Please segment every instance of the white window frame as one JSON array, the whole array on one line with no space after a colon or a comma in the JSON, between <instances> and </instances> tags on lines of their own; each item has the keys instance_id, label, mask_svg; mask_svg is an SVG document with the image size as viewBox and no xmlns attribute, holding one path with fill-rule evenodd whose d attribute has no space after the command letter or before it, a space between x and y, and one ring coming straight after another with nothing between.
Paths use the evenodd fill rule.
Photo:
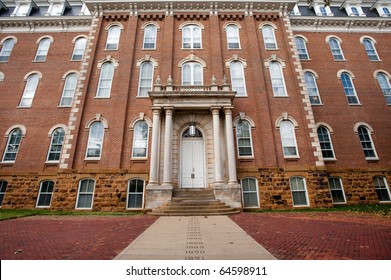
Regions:
<instances>
[{"instance_id":1,"label":"white window frame","mask_svg":"<svg viewBox=\"0 0 391 280\"><path fill-rule=\"evenodd\" d=\"M378 82L384 96L387 105L391 105L391 86L389 76L387 75L383 72L378 72L376 78Z\"/></svg>"},{"instance_id":2,"label":"white window frame","mask_svg":"<svg viewBox=\"0 0 391 280\"><path fill-rule=\"evenodd\" d=\"M277 61L271 61L269 64L269 72L270 74L273 91L274 97L288 97L283 71L283 67L281 63Z\"/></svg>"},{"instance_id":3,"label":"white window frame","mask_svg":"<svg viewBox=\"0 0 391 280\"><path fill-rule=\"evenodd\" d=\"M378 160L378 157L373 140L371 136L371 130L367 127L365 125L361 125L357 127L357 132L361 146L363 152L366 160ZM366 139L362 139L362 135L363 135L360 131L361 128L365 130L366 135L364 136L367 136ZM368 151L372 149L374 156L367 156L365 152L366 151ZM364 146L368 146L368 142L370 144L370 148Z\"/></svg>"},{"instance_id":4,"label":"white window frame","mask_svg":"<svg viewBox=\"0 0 391 280\"><path fill-rule=\"evenodd\" d=\"M88 40L84 37L80 37L75 40L74 47L71 59L73 61L81 61L83 58L85 52L87 41Z\"/></svg>"},{"instance_id":5,"label":"white window frame","mask_svg":"<svg viewBox=\"0 0 391 280\"><path fill-rule=\"evenodd\" d=\"M50 208L53 195L55 182L51 180L42 180L40 184L38 195L35 208ZM49 203L49 205L39 205L40 200L41 196L42 195L50 196ZM48 191L44 191L42 190L44 183L51 183L52 185L52 192ZM47 188L50 186L46 186ZM46 198L45 201L46 203Z\"/></svg>"},{"instance_id":6,"label":"white window frame","mask_svg":"<svg viewBox=\"0 0 391 280\"><path fill-rule=\"evenodd\" d=\"M284 158L288 159L291 158L299 158L299 154L297 142L295 132L295 125L288 119L286 120L281 120L279 123L280 134L282 147ZM286 152L286 148L295 149L295 154L287 154ZM285 126L285 124L290 126L289 127ZM289 141L289 146L288 144Z\"/></svg>"},{"instance_id":7,"label":"white window frame","mask_svg":"<svg viewBox=\"0 0 391 280\"><path fill-rule=\"evenodd\" d=\"M338 177L330 177L328 180L329 188L331 197L333 204L346 204L346 198L344 189L342 181L342 179ZM340 191L342 192L343 200L345 201L335 202L333 196L333 190L335 192ZM335 181L338 181L338 187L335 183Z\"/></svg>"},{"instance_id":8,"label":"white window frame","mask_svg":"<svg viewBox=\"0 0 391 280\"><path fill-rule=\"evenodd\" d=\"M274 50L278 49L277 43L275 35L275 29L272 25L268 24L264 24L262 27L262 32L264 43L265 49L268 50Z\"/></svg>"},{"instance_id":9,"label":"white window frame","mask_svg":"<svg viewBox=\"0 0 391 280\"><path fill-rule=\"evenodd\" d=\"M45 62L47 58L48 52L50 48L52 42L51 38L45 37L39 41L39 43L34 60L34 62Z\"/></svg>"},{"instance_id":10,"label":"white window frame","mask_svg":"<svg viewBox=\"0 0 391 280\"><path fill-rule=\"evenodd\" d=\"M203 66L201 63L197 62L187 62L182 64L182 85L195 86L199 85L203 85ZM201 76L201 80L195 79L196 78L195 75L195 68L198 67L199 67ZM184 79L184 77L186 73L185 71L189 71L185 68L189 67L190 75L190 80L188 81Z\"/></svg>"},{"instance_id":11,"label":"white window frame","mask_svg":"<svg viewBox=\"0 0 391 280\"><path fill-rule=\"evenodd\" d=\"M60 101L59 107L71 107L73 102L73 99L75 95L78 79L78 75L75 73L69 73L65 78L65 80L62 95ZM69 100L71 101L65 104L64 100Z\"/></svg>"},{"instance_id":12,"label":"white window frame","mask_svg":"<svg viewBox=\"0 0 391 280\"><path fill-rule=\"evenodd\" d=\"M75 209L86 210L93 209L94 195L96 184L95 180L88 178L84 178L86 179L82 179L79 181L78 188L77 197ZM79 207L80 197L80 195L90 195L91 197L91 207ZM85 181L87 181L87 191L85 191L81 192L81 188L82 184ZM93 183L93 190L92 192L88 190L89 184L91 180Z\"/></svg>"},{"instance_id":13,"label":"white window frame","mask_svg":"<svg viewBox=\"0 0 391 280\"><path fill-rule=\"evenodd\" d=\"M237 150L238 158L253 158L254 156L254 150L252 138L252 127L250 122L244 119L243 120L239 120L236 124L235 130L237 146ZM243 125L247 125L247 130L249 134L248 136L243 136L243 132L241 137L239 134L239 129L243 129ZM251 154L244 154L246 155L241 154L240 149L241 148L251 148ZM246 146L240 145L241 140L246 140L250 142L249 145L251 146Z\"/></svg>"},{"instance_id":14,"label":"white window frame","mask_svg":"<svg viewBox=\"0 0 391 280\"><path fill-rule=\"evenodd\" d=\"M378 55L377 50L376 50L374 41L369 38L364 38L362 42L362 43L370 61L380 61L380 59Z\"/></svg>"},{"instance_id":15,"label":"white window frame","mask_svg":"<svg viewBox=\"0 0 391 280\"><path fill-rule=\"evenodd\" d=\"M1 208L3 203L6 192L7 186L8 186L8 182L5 180L0 180L0 208Z\"/></svg>"},{"instance_id":16,"label":"white window frame","mask_svg":"<svg viewBox=\"0 0 391 280\"><path fill-rule=\"evenodd\" d=\"M109 27L107 32L108 32L105 46L105 50L118 50L119 46L120 39L121 33L121 26L116 24L114 24Z\"/></svg>"},{"instance_id":17,"label":"white window frame","mask_svg":"<svg viewBox=\"0 0 391 280\"><path fill-rule=\"evenodd\" d=\"M391 202L391 195L390 191L386 178L382 176L374 176L373 179L376 192L377 196L379 200L379 203L387 203ZM380 200L379 193L378 195L378 190L384 190L385 188L388 194L389 200ZM378 181L381 180L383 181L384 188L382 188Z\"/></svg>"},{"instance_id":18,"label":"white window frame","mask_svg":"<svg viewBox=\"0 0 391 280\"><path fill-rule=\"evenodd\" d=\"M239 33L239 29L237 25L235 24L228 24L225 29L226 30L227 46L228 49L241 49Z\"/></svg>"},{"instance_id":19,"label":"white window frame","mask_svg":"<svg viewBox=\"0 0 391 280\"><path fill-rule=\"evenodd\" d=\"M145 187L145 181L142 179L137 178L133 178L128 180L127 190L126 209L144 209L144 205ZM142 195L141 196L142 200L141 207L129 207L130 197L131 194L138 196ZM136 183L135 192L130 192L130 183L133 181L137 182ZM140 180L141 181L143 185L143 191L141 192L137 191L137 184Z\"/></svg>"},{"instance_id":20,"label":"white window frame","mask_svg":"<svg viewBox=\"0 0 391 280\"><path fill-rule=\"evenodd\" d=\"M244 66L242 62L237 60L235 60L230 62L230 69L231 85L232 91L236 91L236 97L247 97L246 84L244 70ZM240 87L240 84L242 84L242 87Z\"/></svg>"},{"instance_id":21,"label":"white window frame","mask_svg":"<svg viewBox=\"0 0 391 280\"><path fill-rule=\"evenodd\" d=\"M254 178L250 177L245 177L240 180L241 188L242 190L242 194L243 208L248 209L255 208L259 208L260 205L259 198L258 180ZM252 206L246 206L245 201L245 194L253 195L256 194L257 204ZM249 187L250 185L250 181L254 182L256 190L249 190L251 189L245 191L244 188L244 181L247 180L248 182Z\"/></svg>"},{"instance_id":22,"label":"white window frame","mask_svg":"<svg viewBox=\"0 0 391 280\"><path fill-rule=\"evenodd\" d=\"M329 129L325 126L324 125L320 125L317 129L317 132L321 149L322 153L323 159L327 161L328 160L334 160L336 159L334 150ZM326 131L326 134L321 134L328 137L328 140L321 139L319 132L322 128L323 129ZM325 157L324 154L327 151L331 151L332 153L332 157ZM325 144L330 146L330 148L326 149L327 148L323 148Z\"/></svg>"},{"instance_id":23,"label":"white window frame","mask_svg":"<svg viewBox=\"0 0 391 280\"><path fill-rule=\"evenodd\" d=\"M7 144L3 154L2 162L13 163L16 161L19 151L21 143L21 141L24 135L22 129L18 127L17 127L13 129L12 129L9 134L8 137ZM13 134L17 131L19 131L19 135L15 136L18 141L13 143L11 143L11 140L15 139ZM10 159L6 159L6 155L8 154L15 154L15 155L14 159L8 160ZM16 151L10 152L8 151L12 148Z\"/></svg>"},{"instance_id":24,"label":"white window frame","mask_svg":"<svg viewBox=\"0 0 391 280\"><path fill-rule=\"evenodd\" d=\"M333 57L334 61L345 61L345 57L343 51L341 47L341 42L338 38L334 37L330 37L328 41L329 46Z\"/></svg>"},{"instance_id":25,"label":"white window frame","mask_svg":"<svg viewBox=\"0 0 391 280\"><path fill-rule=\"evenodd\" d=\"M296 176L292 176L289 180L291 193L292 197L292 203L293 207L306 207L310 206L310 202L309 201L307 188L306 183L306 181L304 177ZM306 201L306 204L297 204L295 203L294 194L294 193L298 192L304 192ZM304 190L299 189L298 187L297 180L302 180L303 186L304 186ZM295 189L294 190L292 180L295 179L297 187L297 189Z\"/></svg>"},{"instance_id":26,"label":"white window frame","mask_svg":"<svg viewBox=\"0 0 391 280\"><path fill-rule=\"evenodd\" d=\"M154 67L155 67L153 62L151 61L143 61L140 66L139 81L138 88L138 92L137 96L140 97L149 97L148 90L151 91L153 86ZM152 68L146 70L151 70L146 72L145 73L144 69L148 66ZM148 85L144 85L144 81L149 83Z\"/></svg>"},{"instance_id":27,"label":"white window frame","mask_svg":"<svg viewBox=\"0 0 391 280\"><path fill-rule=\"evenodd\" d=\"M0 53L0 62L8 62L9 59L12 53L13 48L15 44L15 39L13 38L6 38L2 44L2 47Z\"/></svg>"},{"instance_id":28,"label":"white window frame","mask_svg":"<svg viewBox=\"0 0 391 280\"><path fill-rule=\"evenodd\" d=\"M114 63L110 61L106 61L101 65L100 74L97 90L95 98L110 98L111 94L112 84L114 75L115 65ZM104 82L108 84L107 85L106 84L104 88L103 85ZM108 70L105 69L108 68ZM105 72L108 71L107 73Z\"/></svg>"},{"instance_id":29,"label":"white window frame","mask_svg":"<svg viewBox=\"0 0 391 280\"><path fill-rule=\"evenodd\" d=\"M143 45L143 49L156 49L157 30L157 27L153 24L148 24L144 29ZM145 45L149 44L152 46L147 46Z\"/></svg>"},{"instance_id":30,"label":"white window frame","mask_svg":"<svg viewBox=\"0 0 391 280\"><path fill-rule=\"evenodd\" d=\"M309 71L305 71L304 74L304 78L309 97L311 105L322 105L322 103L319 91L316 80L317 78L317 76L313 73Z\"/></svg>"},{"instance_id":31,"label":"white window frame","mask_svg":"<svg viewBox=\"0 0 391 280\"><path fill-rule=\"evenodd\" d=\"M59 162L65 138L65 129L61 127L56 127L51 134L51 139L49 148L47 156L46 162L54 163L58 163ZM50 158L51 154L58 154L58 159L51 160ZM56 146L61 146L60 150L58 151L52 151L52 149ZM56 133L61 133L60 130L62 130L62 136L61 134L57 136Z\"/></svg>"},{"instance_id":32,"label":"white window frame","mask_svg":"<svg viewBox=\"0 0 391 280\"><path fill-rule=\"evenodd\" d=\"M344 91L346 97L349 105L361 105L360 101L357 94L353 81L353 78L351 74L345 71L342 71L340 77ZM355 99L354 100L354 101L351 100Z\"/></svg>"},{"instance_id":33,"label":"white window frame","mask_svg":"<svg viewBox=\"0 0 391 280\"><path fill-rule=\"evenodd\" d=\"M296 36L295 38L295 42L296 48L298 52L299 58L301 60L307 60L311 59L309 57L308 51L306 45L306 41L303 37L299 36Z\"/></svg>"},{"instance_id":34,"label":"white window frame","mask_svg":"<svg viewBox=\"0 0 391 280\"><path fill-rule=\"evenodd\" d=\"M32 105L36 92L40 79L40 78L39 74L35 73L31 73L28 77L27 76L26 83L19 106L21 108L27 108L32 107Z\"/></svg>"},{"instance_id":35,"label":"white window frame","mask_svg":"<svg viewBox=\"0 0 391 280\"><path fill-rule=\"evenodd\" d=\"M140 120L135 123L134 127L134 131L132 149L132 158L135 159L146 159L148 155L148 149L149 131L149 127L148 123L144 120ZM143 136L142 134L142 130L140 131L140 125L146 125L147 134L145 139L144 137L139 137L139 133L141 133L141 136ZM143 156L137 156L135 153L135 149L145 149L145 155ZM141 141L144 145L143 147L140 143Z\"/></svg>"},{"instance_id":36,"label":"white window frame","mask_svg":"<svg viewBox=\"0 0 391 280\"><path fill-rule=\"evenodd\" d=\"M103 122L99 121L92 122L89 128L89 134L87 146L85 159L88 160L100 160L102 153L104 140L105 128ZM99 149L99 156L89 156L89 152L90 148L92 150ZM96 129L101 128L102 130L97 131L95 130L95 126L97 126L100 125L100 127L96 128ZM99 146L100 144L100 148L97 148L92 145ZM102 134L101 138L100 134Z\"/></svg>"},{"instance_id":37,"label":"white window frame","mask_svg":"<svg viewBox=\"0 0 391 280\"><path fill-rule=\"evenodd\" d=\"M199 25L193 24L188 24L182 27L182 49L202 49L202 29ZM199 46L195 45L199 43ZM189 46L186 45L189 44Z\"/></svg>"}]
</instances>

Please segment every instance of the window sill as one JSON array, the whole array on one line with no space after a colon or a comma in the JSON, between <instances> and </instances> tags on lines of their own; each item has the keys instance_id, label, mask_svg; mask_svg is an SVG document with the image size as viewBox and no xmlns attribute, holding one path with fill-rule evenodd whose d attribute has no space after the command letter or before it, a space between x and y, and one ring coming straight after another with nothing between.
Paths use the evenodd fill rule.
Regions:
<instances>
[{"instance_id":1,"label":"window sill","mask_svg":"<svg viewBox=\"0 0 391 280\"><path fill-rule=\"evenodd\" d=\"M81 62L82 60L83 59L78 60L80 59L71 59L70 62Z\"/></svg>"},{"instance_id":2,"label":"window sill","mask_svg":"<svg viewBox=\"0 0 391 280\"><path fill-rule=\"evenodd\" d=\"M289 98L289 95L281 96L272 95L274 96L272 97L279 98Z\"/></svg>"},{"instance_id":3,"label":"window sill","mask_svg":"<svg viewBox=\"0 0 391 280\"><path fill-rule=\"evenodd\" d=\"M337 159L335 158L324 158L322 159L326 162L331 162L329 163L336 162L337 162Z\"/></svg>"},{"instance_id":4,"label":"window sill","mask_svg":"<svg viewBox=\"0 0 391 280\"><path fill-rule=\"evenodd\" d=\"M59 161L47 161L46 160L45 165L50 166L55 166L59 164Z\"/></svg>"},{"instance_id":5,"label":"window sill","mask_svg":"<svg viewBox=\"0 0 391 280\"><path fill-rule=\"evenodd\" d=\"M248 98L248 95L235 95L235 98Z\"/></svg>"},{"instance_id":6,"label":"window sill","mask_svg":"<svg viewBox=\"0 0 391 280\"><path fill-rule=\"evenodd\" d=\"M345 202L334 202L336 203L333 202L334 205L344 205L347 203Z\"/></svg>"},{"instance_id":7,"label":"window sill","mask_svg":"<svg viewBox=\"0 0 391 280\"><path fill-rule=\"evenodd\" d=\"M83 210L81 211L88 210L92 210L92 208L75 208L75 210Z\"/></svg>"},{"instance_id":8,"label":"window sill","mask_svg":"<svg viewBox=\"0 0 391 280\"><path fill-rule=\"evenodd\" d=\"M111 97L110 96L106 97L102 97L96 96L93 98L98 99L110 99Z\"/></svg>"},{"instance_id":9,"label":"window sill","mask_svg":"<svg viewBox=\"0 0 391 280\"><path fill-rule=\"evenodd\" d=\"M140 50L145 51L155 51L158 49L154 48L143 48Z\"/></svg>"},{"instance_id":10,"label":"window sill","mask_svg":"<svg viewBox=\"0 0 391 280\"><path fill-rule=\"evenodd\" d=\"M253 161L254 159L254 157L253 156L249 156L247 157L238 157L238 159L240 162L244 162Z\"/></svg>"},{"instance_id":11,"label":"window sill","mask_svg":"<svg viewBox=\"0 0 391 280\"><path fill-rule=\"evenodd\" d=\"M100 158L85 158L84 161L87 162L93 162L91 163L95 162L98 162L102 159Z\"/></svg>"},{"instance_id":12,"label":"window sill","mask_svg":"<svg viewBox=\"0 0 391 280\"><path fill-rule=\"evenodd\" d=\"M377 60L368 60L371 62L381 62L383 61L379 59Z\"/></svg>"},{"instance_id":13,"label":"window sill","mask_svg":"<svg viewBox=\"0 0 391 280\"><path fill-rule=\"evenodd\" d=\"M2 161L1 163L0 161L0 165L5 166L13 166L15 163L15 161L11 161L7 162L6 160L6 162Z\"/></svg>"},{"instance_id":14,"label":"window sill","mask_svg":"<svg viewBox=\"0 0 391 280\"><path fill-rule=\"evenodd\" d=\"M357 104L347 104L350 106L354 106L352 107L357 106L361 106L363 104L359 103Z\"/></svg>"},{"instance_id":15,"label":"window sill","mask_svg":"<svg viewBox=\"0 0 391 280\"><path fill-rule=\"evenodd\" d=\"M265 48L266 51L277 51L280 49L278 48Z\"/></svg>"},{"instance_id":16,"label":"window sill","mask_svg":"<svg viewBox=\"0 0 391 280\"><path fill-rule=\"evenodd\" d=\"M34 208L43 209L48 209L51 207L49 206L37 206Z\"/></svg>"},{"instance_id":17,"label":"window sill","mask_svg":"<svg viewBox=\"0 0 391 280\"><path fill-rule=\"evenodd\" d=\"M131 158L131 161L138 162L146 162L147 160L147 158Z\"/></svg>"},{"instance_id":18,"label":"window sill","mask_svg":"<svg viewBox=\"0 0 391 280\"><path fill-rule=\"evenodd\" d=\"M284 157L284 160L289 161L297 161L301 158L299 156L295 156L293 157Z\"/></svg>"},{"instance_id":19,"label":"window sill","mask_svg":"<svg viewBox=\"0 0 391 280\"><path fill-rule=\"evenodd\" d=\"M70 108L73 106L69 105L71 106L63 106L59 105L56 107L61 108Z\"/></svg>"},{"instance_id":20,"label":"window sill","mask_svg":"<svg viewBox=\"0 0 391 280\"><path fill-rule=\"evenodd\" d=\"M17 109L28 109L32 107L33 106L17 106Z\"/></svg>"},{"instance_id":21,"label":"window sill","mask_svg":"<svg viewBox=\"0 0 391 280\"><path fill-rule=\"evenodd\" d=\"M309 103L312 105L310 106L323 106L323 104L322 103L316 104Z\"/></svg>"},{"instance_id":22,"label":"window sill","mask_svg":"<svg viewBox=\"0 0 391 280\"><path fill-rule=\"evenodd\" d=\"M366 161L371 162L378 162L379 160L379 158L366 158L365 157Z\"/></svg>"},{"instance_id":23,"label":"window sill","mask_svg":"<svg viewBox=\"0 0 391 280\"><path fill-rule=\"evenodd\" d=\"M104 51L118 51L118 48L112 49L106 49L105 47Z\"/></svg>"},{"instance_id":24,"label":"window sill","mask_svg":"<svg viewBox=\"0 0 391 280\"><path fill-rule=\"evenodd\" d=\"M310 207L310 205L299 205L297 206L293 205L294 209L295 208L309 209Z\"/></svg>"}]
</instances>

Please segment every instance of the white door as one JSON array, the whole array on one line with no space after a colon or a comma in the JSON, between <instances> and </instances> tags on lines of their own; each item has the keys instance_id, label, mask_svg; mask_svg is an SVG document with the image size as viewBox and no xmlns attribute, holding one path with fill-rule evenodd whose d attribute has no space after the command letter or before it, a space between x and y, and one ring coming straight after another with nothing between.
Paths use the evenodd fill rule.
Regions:
<instances>
[{"instance_id":1,"label":"white door","mask_svg":"<svg viewBox=\"0 0 391 280\"><path fill-rule=\"evenodd\" d=\"M182 137L181 150L181 184L182 188L205 188L204 171L204 142L201 134L197 129L198 133L194 136L189 136L186 130Z\"/></svg>"}]
</instances>

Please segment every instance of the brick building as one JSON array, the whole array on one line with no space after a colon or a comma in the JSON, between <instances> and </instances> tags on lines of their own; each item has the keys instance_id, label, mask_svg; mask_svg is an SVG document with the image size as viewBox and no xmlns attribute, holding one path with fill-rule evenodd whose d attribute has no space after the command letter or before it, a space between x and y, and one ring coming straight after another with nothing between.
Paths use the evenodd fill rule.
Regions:
<instances>
[{"instance_id":1,"label":"brick building","mask_svg":"<svg viewBox=\"0 0 391 280\"><path fill-rule=\"evenodd\" d=\"M391 35L391 2L380 0L376 1L360 0L332 1L331 7L325 7L322 1L244 1L158 1L0 0L0 143L0 204L2 208L46 208L57 210L121 211L155 209L170 201L176 190L209 189L215 197L233 208L288 209L295 207L332 207L338 204L369 204L390 202L391 162Z\"/></svg>"}]
</instances>

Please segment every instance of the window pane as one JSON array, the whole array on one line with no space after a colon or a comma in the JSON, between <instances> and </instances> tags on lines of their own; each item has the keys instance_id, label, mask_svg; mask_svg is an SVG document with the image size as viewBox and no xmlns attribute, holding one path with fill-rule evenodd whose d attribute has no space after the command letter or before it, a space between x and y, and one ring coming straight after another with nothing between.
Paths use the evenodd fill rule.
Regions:
<instances>
[{"instance_id":1,"label":"window pane","mask_svg":"<svg viewBox=\"0 0 391 280\"><path fill-rule=\"evenodd\" d=\"M281 121L280 124L280 130L281 140L283 148L284 156L297 156L297 147L294 132L294 128L293 124L289 121Z\"/></svg>"},{"instance_id":2,"label":"window pane","mask_svg":"<svg viewBox=\"0 0 391 280\"><path fill-rule=\"evenodd\" d=\"M251 156L253 155L252 148L251 129L250 124L246 121L242 121L237 124L236 129L236 134L238 149L238 155L241 156Z\"/></svg>"},{"instance_id":3,"label":"window pane","mask_svg":"<svg viewBox=\"0 0 391 280\"><path fill-rule=\"evenodd\" d=\"M92 204L93 196L95 181L90 179L84 179L86 180L81 180L79 184L79 189L77 207L75 208L92 208Z\"/></svg>"},{"instance_id":4,"label":"window pane","mask_svg":"<svg viewBox=\"0 0 391 280\"><path fill-rule=\"evenodd\" d=\"M240 48L239 39L238 27L234 25L228 25L226 29L228 46L229 49L238 48Z\"/></svg>"},{"instance_id":5,"label":"window pane","mask_svg":"<svg viewBox=\"0 0 391 280\"><path fill-rule=\"evenodd\" d=\"M153 77L153 64L150 62L145 62L141 64L140 71L139 91L139 96L148 96L148 91L152 91Z\"/></svg>"},{"instance_id":6,"label":"window pane","mask_svg":"<svg viewBox=\"0 0 391 280\"><path fill-rule=\"evenodd\" d=\"M89 138L87 149L87 158L97 157L98 159L100 156L103 143L104 129L103 124L100 122L96 122L91 125L90 129Z\"/></svg>"},{"instance_id":7,"label":"window pane","mask_svg":"<svg viewBox=\"0 0 391 280\"><path fill-rule=\"evenodd\" d=\"M0 52L0 61L4 61L4 62L8 61L9 58L11 54L14 44L14 40L12 39L8 39L4 41L2 48Z\"/></svg>"},{"instance_id":8,"label":"window pane","mask_svg":"<svg viewBox=\"0 0 391 280\"><path fill-rule=\"evenodd\" d=\"M4 180L0 180L0 206L2 206L4 197L5 195L6 190L8 183L8 182Z\"/></svg>"},{"instance_id":9,"label":"window pane","mask_svg":"<svg viewBox=\"0 0 391 280\"><path fill-rule=\"evenodd\" d=\"M360 126L358 129L358 133L361 145L366 158L376 158L376 154L374 148L368 129L363 126Z\"/></svg>"},{"instance_id":10,"label":"window pane","mask_svg":"<svg viewBox=\"0 0 391 280\"><path fill-rule=\"evenodd\" d=\"M258 199L258 195L257 180L252 178L246 178L241 180L241 182L243 193L243 207L259 207Z\"/></svg>"},{"instance_id":11,"label":"window pane","mask_svg":"<svg viewBox=\"0 0 391 280\"><path fill-rule=\"evenodd\" d=\"M271 79L273 90L274 96L286 96L285 88L285 84L283 76L281 64L277 62L271 62L269 66L269 68Z\"/></svg>"},{"instance_id":12,"label":"window pane","mask_svg":"<svg viewBox=\"0 0 391 280\"><path fill-rule=\"evenodd\" d=\"M147 156L147 152L148 132L148 127L147 123L143 121L140 121L136 123L134 131L133 148L133 152L132 157L143 157L143 158Z\"/></svg>"},{"instance_id":13,"label":"window pane","mask_svg":"<svg viewBox=\"0 0 391 280\"><path fill-rule=\"evenodd\" d=\"M51 202L52 195L54 186L54 182L50 181L43 181L41 184L40 188L39 195L37 203L37 207L49 207Z\"/></svg>"},{"instance_id":14,"label":"window pane","mask_svg":"<svg viewBox=\"0 0 391 280\"><path fill-rule=\"evenodd\" d=\"M50 46L50 39L48 38L44 38L46 39L42 39L39 44L35 59L35 61L45 61L46 59L47 54Z\"/></svg>"},{"instance_id":15,"label":"window pane","mask_svg":"<svg viewBox=\"0 0 391 280\"><path fill-rule=\"evenodd\" d=\"M134 180L129 180L128 187L128 191L127 208L142 208L144 196L144 181L143 181L139 179L132 179Z\"/></svg>"},{"instance_id":16,"label":"window pane","mask_svg":"<svg viewBox=\"0 0 391 280\"><path fill-rule=\"evenodd\" d=\"M321 104L320 99L319 93L315 78L314 74L313 74L309 72L305 72L304 79L305 77L305 82L309 95L311 104Z\"/></svg>"},{"instance_id":17,"label":"window pane","mask_svg":"<svg viewBox=\"0 0 391 280\"><path fill-rule=\"evenodd\" d=\"M15 161L19 148L22 136L22 132L19 128L12 130L9 137L5 153L3 157L3 161Z\"/></svg>"},{"instance_id":18,"label":"window pane","mask_svg":"<svg viewBox=\"0 0 391 280\"><path fill-rule=\"evenodd\" d=\"M268 49L276 49L277 47L274 34L274 30L271 26L267 25L266 25L262 27L262 32L265 45L265 48Z\"/></svg>"},{"instance_id":19,"label":"window pane","mask_svg":"<svg viewBox=\"0 0 391 280\"><path fill-rule=\"evenodd\" d=\"M144 41L143 48L148 49L153 49L155 48L156 36L156 27L152 25L148 25L144 30Z\"/></svg>"},{"instance_id":20,"label":"window pane","mask_svg":"<svg viewBox=\"0 0 391 280\"><path fill-rule=\"evenodd\" d=\"M243 65L240 61L235 61L230 63L230 70L231 78L232 90L235 91L237 96L245 96L246 94L245 83Z\"/></svg>"},{"instance_id":21,"label":"window pane","mask_svg":"<svg viewBox=\"0 0 391 280\"><path fill-rule=\"evenodd\" d=\"M106 49L112 49L110 50L118 49L118 45L120 37L120 34L121 30L119 26L111 26L108 31L108 35L106 45Z\"/></svg>"},{"instance_id":22,"label":"window pane","mask_svg":"<svg viewBox=\"0 0 391 280\"><path fill-rule=\"evenodd\" d=\"M87 41L85 38L80 38L75 41L75 44L72 56L72 60L82 60L84 54Z\"/></svg>"}]
</instances>

